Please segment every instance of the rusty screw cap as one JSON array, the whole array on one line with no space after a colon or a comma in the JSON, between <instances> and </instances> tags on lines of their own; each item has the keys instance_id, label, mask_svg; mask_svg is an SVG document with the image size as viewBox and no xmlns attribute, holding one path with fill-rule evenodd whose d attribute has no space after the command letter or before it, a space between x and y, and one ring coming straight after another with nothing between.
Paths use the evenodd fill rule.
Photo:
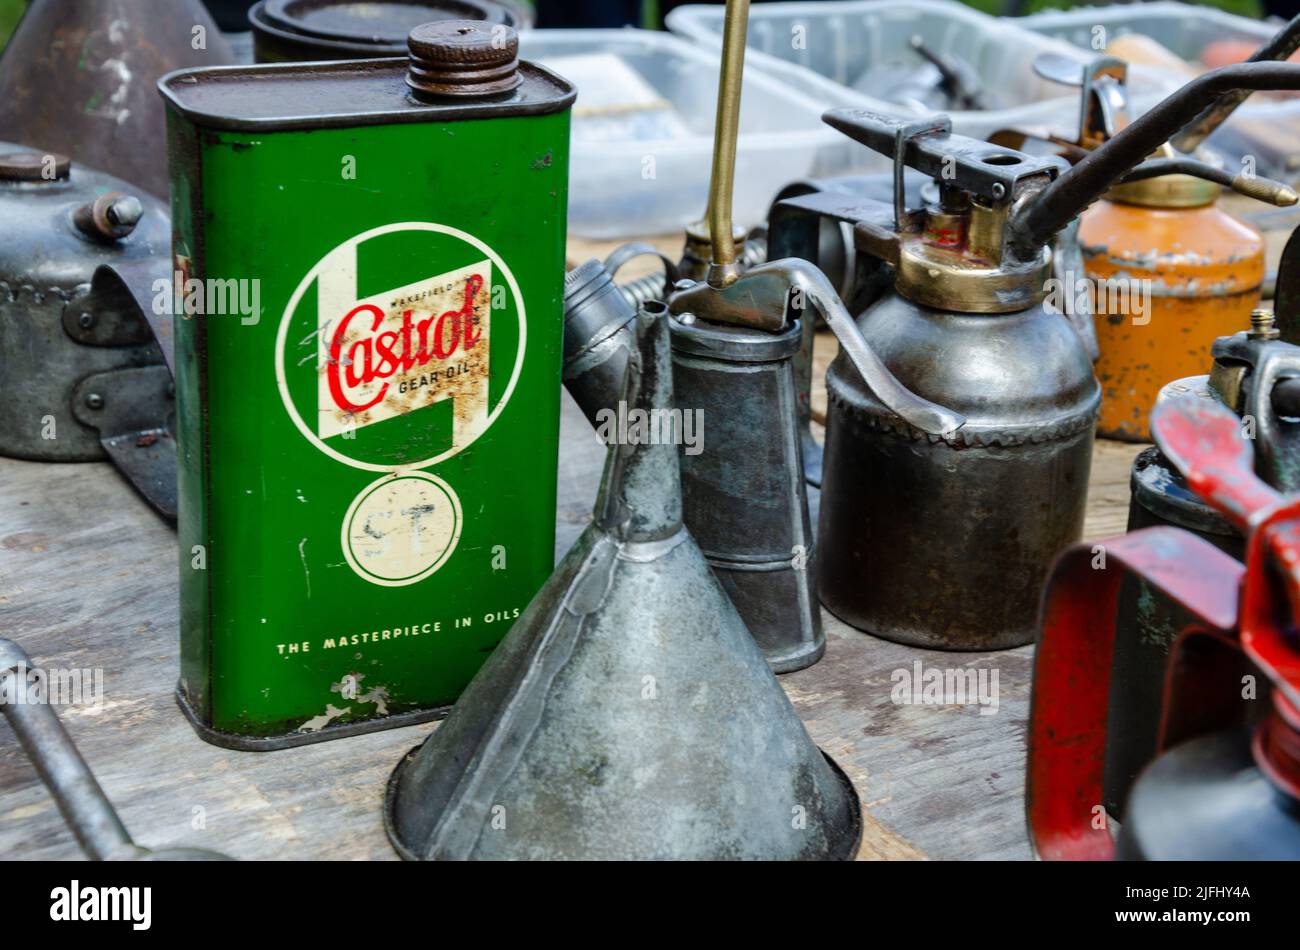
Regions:
<instances>
[{"instance_id":1,"label":"rusty screw cap","mask_svg":"<svg viewBox=\"0 0 1300 950\"><path fill-rule=\"evenodd\" d=\"M27 150L0 154L0 180L13 182L17 181L34 182L68 180L72 163L68 157L55 153L44 153L37 151Z\"/></svg>"},{"instance_id":2,"label":"rusty screw cap","mask_svg":"<svg viewBox=\"0 0 1300 950\"><path fill-rule=\"evenodd\" d=\"M467 20L447 20L424 24L415 28L408 36L410 59L407 82L415 97L423 102L433 102L450 98L490 96L508 92L519 86L522 80L518 72L518 35L514 29L503 24L490 24Z\"/></svg>"}]
</instances>

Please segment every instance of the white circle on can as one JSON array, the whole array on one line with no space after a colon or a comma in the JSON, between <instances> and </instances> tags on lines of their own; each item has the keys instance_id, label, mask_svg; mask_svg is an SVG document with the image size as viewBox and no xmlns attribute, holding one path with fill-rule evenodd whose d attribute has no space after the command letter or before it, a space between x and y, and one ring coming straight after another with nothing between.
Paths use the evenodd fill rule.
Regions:
<instances>
[{"instance_id":1,"label":"white circle on can","mask_svg":"<svg viewBox=\"0 0 1300 950\"><path fill-rule=\"evenodd\" d=\"M284 362L289 326L302 298L320 272L321 266L338 248L334 248L320 259L302 280L292 295L280 321L275 345L275 371L277 384L284 407L300 433L328 457L358 469L380 472L429 467L456 455L470 444L448 448L443 452L422 460L389 464L368 462L356 459L327 445L306 423L290 396ZM527 341L527 323L524 299L513 273L497 252L477 237L454 227L428 222L404 222L377 227L355 236L338 247L356 246L378 236L401 231L427 231L446 234L463 240L487 256L503 275L516 303L519 329L518 349L511 375L499 401L489 412L487 422L479 437L486 433L510 400L522 371Z\"/></svg>"},{"instance_id":2,"label":"white circle on can","mask_svg":"<svg viewBox=\"0 0 1300 950\"><path fill-rule=\"evenodd\" d=\"M460 503L451 486L442 479L428 473L409 471L384 477L368 485L352 502L343 520L341 538L343 552L349 566L363 579L376 585L394 587L414 584L432 575L450 558L458 543L463 521Z\"/></svg>"}]
</instances>

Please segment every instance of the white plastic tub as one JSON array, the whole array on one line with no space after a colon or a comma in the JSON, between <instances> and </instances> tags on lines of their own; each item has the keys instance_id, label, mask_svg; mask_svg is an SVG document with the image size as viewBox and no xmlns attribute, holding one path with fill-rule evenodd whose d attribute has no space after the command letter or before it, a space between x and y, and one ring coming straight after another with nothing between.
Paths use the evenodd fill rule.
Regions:
<instances>
[{"instance_id":1,"label":"white plastic tub","mask_svg":"<svg viewBox=\"0 0 1300 950\"><path fill-rule=\"evenodd\" d=\"M1222 40L1243 40L1257 46L1272 38L1281 27L1281 22L1265 23L1206 7L1170 2L1152 2L1076 8L1066 11L1047 11L1009 21L1044 37L1063 41L1090 52L1101 28L1103 44L1119 36L1136 33L1147 36L1197 68L1201 54L1210 43ZM1300 175L1300 136L1294 131L1300 124L1300 98L1271 99L1257 94L1242 104L1206 144L1221 153L1229 166L1234 166L1247 154L1258 163L1257 172L1293 181ZM1177 86L1186 79L1171 72L1164 75Z\"/></svg>"},{"instance_id":2,"label":"white plastic tub","mask_svg":"<svg viewBox=\"0 0 1300 950\"><path fill-rule=\"evenodd\" d=\"M1078 7L1068 10L1049 10L1019 18L1007 18L1006 22L1045 36L1065 41L1082 49L1091 50L1096 38L1095 27L1102 27L1108 38L1134 33L1146 35L1190 63L1195 63L1204 49L1215 41L1240 39L1259 45L1274 36L1281 24L1270 24L1226 13L1214 8L1174 2L1120 4L1095 7Z\"/></svg>"},{"instance_id":3,"label":"white plastic tub","mask_svg":"<svg viewBox=\"0 0 1300 950\"><path fill-rule=\"evenodd\" d=\"M984 138L1003 127L1049 124L1069 129L1078 121L1078 92L1040 78L1031 69L1036 54L1051 51L1085 63L1091 54L1064 42L1021 29L1011 23L946 0L850 0L846 2L765 3L750 9L749 63L765 69L772 58L805 69L810 77L802 92L827 100L848 97L856 107L909 116L920 111L852 87L866 72L896 65L899 70L914 70L922 61L908 43L917 34L939 55L958 58L973 67L987 96L989 109L947 111L958 133ZM671 11L666 20L671 31L714 49L720 48L724 13L722 6L690 5ZM1135 67L1129 81L1138 107L1175 88L1165 75Z\"/></svg>"},{"instance_id":4,"label":"white plastic tub","mask_svg":"<svg viewBox=\"0 0 1300 950\"><path fill-rule=\"evenodd\" d=\"M594 239L678 231L704 214L710 177L719 65L718 52L665 33L629 29L625 30L532 30L520 34L521 56L564 73L567 62L578 85L570 175L569 233ZM746 66L742 101L734 207L736 223L750 227L763 221L774 194L792 179L843 170L819 159L825 151L843 150L842 137L820 122L824 108L845 103L837 95L818 102L757 66ZM592 69L592 62L569 58L613 55L619 62L616 69ZM661 98L661 112L644 108L645 87ZM618 120L620 95L642 106L626 111L627 121ZM602 108L608 112L596 118L591 113Z\"/></svg>"}]
</instances>

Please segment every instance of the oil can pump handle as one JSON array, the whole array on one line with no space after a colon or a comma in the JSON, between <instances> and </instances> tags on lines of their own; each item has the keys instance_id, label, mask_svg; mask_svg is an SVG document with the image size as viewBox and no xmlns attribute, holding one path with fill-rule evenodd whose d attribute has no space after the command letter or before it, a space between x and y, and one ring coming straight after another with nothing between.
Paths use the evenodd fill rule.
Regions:
<instances>
[{"instance_id":1,"label":"oil can pump handle","mask_svg":"<svg viewBox=\"0 0 1300 950\"><path fill-rule=\"evenodd\" d=\"M1240 89L1221 94L1173 139L1172 143L1180 152L1191 153L1222 124L1254 90ZM1250 63L1286 60L1300 48L1300 14L1291 20L1271 39L1260 47L1246 62Z\"/></svg>"},{"instance_id":2,"label":"oil can pump handle","mask_svg":"<svg viewBox=\"0 0 1300 950\"><path fill-rule=\"evenodd\" d=\"M1031 260L1058 232L1117 181L1143 161L1195 116L1204 101L1234 90L1300 90L1300 64L1257 62L1221 67L1192 80L1088 154L1036 196L1013 209L1008 226L1008 251L1019 260Z\"/></svg>"},{"instance_id":3,"label":"oil can pump handle","mask_svg":"<svg viewBox=\"0 0 1300 950\"><path fill-rule=\"evenodd\" d=\"M860 203L862 221L876 245L875 254L888 260L894 255L890 247L913 223L903 201L903 167L910 167L928 177L991 204L1013 206L1046 187L1068 164L1057 156L1033 156L992 143L952 133L951 119L942 114L911 121L862 109L832 109L823 114L823 121L856 141L893 160L894 186L893 229L882 223L876 201L865 200Z\"/></svg>"}]
</instances>

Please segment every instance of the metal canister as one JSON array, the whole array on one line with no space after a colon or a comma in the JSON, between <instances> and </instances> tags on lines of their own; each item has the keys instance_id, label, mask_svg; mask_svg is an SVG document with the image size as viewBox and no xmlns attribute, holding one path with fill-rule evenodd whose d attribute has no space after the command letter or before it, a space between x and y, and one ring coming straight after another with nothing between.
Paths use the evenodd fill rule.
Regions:
<instances>
[{"instance_id":1,"label":"metal canister","mask_svg":"<svg viewBox=\"0 0 1300 950\"><path fill-rule=\"evenodd\" d=\"M175 519L175 450L167 422L172 413L170 346L155 339L154 282L168 277L170 224L164 204L115 178L80 165L63 156L0 142L0 406L0 455L49 462L112 460L161 514Z\"/></svg>"},{"instance_id":2,"label":"metal canister","mask_svg":"<svg viewBox=\"0 0 1300 950\"><path fill-rule=\"evenodd\" d=\"M547 577L553 565L569 126L573 85L517 56L517 39L472 21L419 26L410 36L410 58L175 72L159 84L169 108L176 266L194 293L256 296L257 305L232 315L188 304L176 320L181 560L181 705L203 738L236 748L275 748L429 719L453 701Z\"/></svg>"},{"instance_id":3,"label":"metal canister","mask_svg":"<svg viewBox=\"0 0 1300 950\"><path fill-rule=\"evenodd\" d=\"M821 600L838 618L875 635L928 648L1001 650L1033 641L1041 585L1055 555L1079 537L1083 526L1098 393L1087 357L1069 324L1042 305L1011 313L968 313L919 307L899 295L890 295L866 311L859 323L862 334L904 385L967 416L966 426L944 437L928 436L887 412L840 357L831 364L826 381L829 405L819 543Z\"/></svg>"},{"instance_id":4,"label":"metal canister","mask_svg":"<svg viewBox=\"0 0 1300 950\"><path fill-rule=\"evenodd\" d=\"M417 25L440 20L474 20L481 24L517 27L522 25L517 8L489 0L342 0L261 0L249 10L255 60L260 63L395 57L405 55L407 34Z\"/></svg>"},{"instance_id":5,"label":"metal canister","mask_svg":"<svg viewBox=\"0 0 1300 950\"><path fill-rule=\"evenodd\" d=\"M1100 288L1124 284L1151 288L1148 312L1137 314L1129 297L1097 291L1094 300L1095 327L1100 353L1095 369L1103 390L1098 433L1108 437L1140 441L1150 440L1148 418L1161 387L1170 380L1193 375L1202 370L1206 350L1217 337L1237 332L1259 300L1264 274L1264 244L1258 231L1220 208L1216 203L1220 185L1185 175L1169 175L1115 186L1110 193L1081 216L1078 237L1086 276Z\"/></svg>"},{"instance_id":6,"label":"metal canister","mask_svg":"<svg viewBox=\"0 0 1300 950\"><path fill-rule=\"evenodd\" d=\"M816 577L812 535L796 419L797 394L793 364L803 334L798 320L778 334L746 327L710 323L689 318L671 321L676 404L684 412L711 407L703 421L708 427L702 451L682 454L683 507L687 521L711 567L777 674L802 669L816 662L825 651L825 634L809 577Z\"/></svg>"},{"instance_id":7,"label":"metal canister","mask_svg":"<svg viewBox=\"0 0 1300 950\"><path fill-rule=\"evenodd\" d=\"M1120 586L1109 716L1114 725L1106 750L1104 802L1111 815L1122 819L1130 790L1139 773L1156 755L1169 652L1176 639L1194 621L1185 608L1140 577L1132 576ZM1297 407L1285 404L1289 383L1279 388L1282 381L1300 375L1300 348L1277 338L1271 313L1256 310L1252 330L1215 340L1213 373L1172 381L1161 390L1156 405L1175 399L1191 398L1224 404L1241 416L1254 445L1257 474L1272 487L1289 492L1300 489L1300 452L1296 443L1295 423L1286 420ZM1191 489L1183 476L1156 447L1141 451L1132 467L1128 531L1167 525L1193 533L1239 561L1246 557L1243 534Z\"/></svg>"}]
</instances>

